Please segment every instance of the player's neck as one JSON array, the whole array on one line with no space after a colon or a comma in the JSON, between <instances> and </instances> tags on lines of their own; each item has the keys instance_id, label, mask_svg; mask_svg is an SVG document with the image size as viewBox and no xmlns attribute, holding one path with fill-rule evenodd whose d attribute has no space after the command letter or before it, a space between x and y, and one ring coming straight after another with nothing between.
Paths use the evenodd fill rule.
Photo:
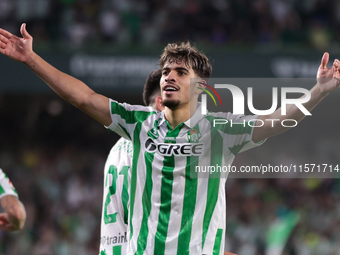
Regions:
<instances>
[{"instance_id":1,"label":"player's neck","mask_svg":"<svg viewBox=\"0 0 340 255\"><path fill-rule=\"evenodd\" d=\"M170 109L167 107L165 107L165 117L166 119L169 123L172 129L173 129L179 125L179 124L184 122L191 118L192 115L196 112L197 106L197 101L196 103L192 103L185 106L186 107L181 107L174 109Z\"/></svg>"}]
</instances>

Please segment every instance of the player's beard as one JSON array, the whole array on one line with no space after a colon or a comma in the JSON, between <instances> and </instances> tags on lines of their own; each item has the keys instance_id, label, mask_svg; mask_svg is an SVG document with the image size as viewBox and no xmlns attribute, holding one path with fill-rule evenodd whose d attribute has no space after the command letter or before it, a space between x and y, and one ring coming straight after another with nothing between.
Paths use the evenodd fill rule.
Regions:
<instances>
[{"instance_id":1,"label":"player's beard","mask_svg":"<svg viewBox=\"0 0 340 255\"><path fill-rule=\"evenodd\" d=\"M168 100L166 99L162 101L162 104L166 107L167 107L172 110L174 110L179 107L180 103L180 100Z\"/></svg>"}]
</instances>

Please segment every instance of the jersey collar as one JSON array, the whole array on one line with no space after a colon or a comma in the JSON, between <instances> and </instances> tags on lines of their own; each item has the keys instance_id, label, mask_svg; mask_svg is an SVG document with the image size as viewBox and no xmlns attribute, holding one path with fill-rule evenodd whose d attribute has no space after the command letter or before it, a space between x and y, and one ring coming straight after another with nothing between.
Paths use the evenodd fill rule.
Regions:
<instances>
[{"instance_id":1,"label":"jersey collar","mask_svg":"<svg viewBox=\"0 0 340 255\"><path fill-rule=\"evenodd\" d=\"M201 114L201 104L202 103L198 102L196 111L192 117L183 123L187 126L187 127L192 128L205 116ZM166 125L165 120L165 111L162 111L158 122L158 127L159 127L164 124Z\"/></svg>"}]
</instances>

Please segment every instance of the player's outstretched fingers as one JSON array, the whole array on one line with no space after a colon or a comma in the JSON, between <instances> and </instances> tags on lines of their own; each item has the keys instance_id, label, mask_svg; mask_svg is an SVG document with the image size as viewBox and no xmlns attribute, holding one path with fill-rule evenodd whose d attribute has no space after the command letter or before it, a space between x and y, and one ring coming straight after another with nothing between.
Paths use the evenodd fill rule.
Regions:
<instances>
[{"instance_id":1,"label":"player's outstretched fingers","mask_svg":"<svg viewBox=\"0 0 340 255\"><path fill-rule=\"evenodd\" d=\"M8 38L1 34L0 35L0 42L5 43L6 43L10 40Z\"/></svg>"},{"instance_id":2,"label":"player's outstretched fingers","mask_svg":"<svg viewBox=\"0 0 340 255\"><path fill-rule=\"evenodd\" d=\"M5 30L0 28L0 34L5 37L9 39L13 36L11 33Z\"/></svg>"},{"instance_id":3,"label":"player's outstretched fingers","mask_svg":"<svg viewBox=\"0 0 340 255\"><path fill-rule=\"evenodd\" d=\"M340 68L340 61L337 59L335 59L333 65L334 66L338 69Z\"/></svg>"},{"instance_id":4,"label":"player's outstretched fingers","mask_svg":"<svg viewBox=\"0 0 340 255\"><path fill-rule=\"evenodd\" d=\"M0 43L0 53L5 55L6 49L6 44L2 43Z\"/></svg>"},{"instance_id":5,"label":"player's outstretched fingers","mask_svg":"<svg viewBox=\"0 0 340 255\"><path fill-rule=\"evenodd\" d=\"M338 70L336 70L333 75L333 79L334 78L338 81L340 81L340 71Z\"/></svg>"},{"instance_id":6,"label":"player's outstretched fingers","mask_svg":"<svg viewBox=\"0 0 340 255\"><path fill-rule=\"evenodd\" d=\"M319 66L323 69L326 69L327 67L327 66L329 59L329 53L327 52L325 52L322 58L321 62L321 66Z\"/></svg>"}]
</instances>

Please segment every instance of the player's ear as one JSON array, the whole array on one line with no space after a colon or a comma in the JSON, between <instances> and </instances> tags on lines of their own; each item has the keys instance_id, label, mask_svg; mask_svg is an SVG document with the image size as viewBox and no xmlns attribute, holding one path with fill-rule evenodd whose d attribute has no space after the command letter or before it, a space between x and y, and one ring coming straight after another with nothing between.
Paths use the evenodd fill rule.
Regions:
<instances>
[{"instance_id":1,"label":"player's ear","mask_svg":"<svg viewBox=\"0 0 340 255\"><path fill-rule=\"evenodd\" d=\"M162 98L163 97L159 96L155 99L156 106L156 110L161 111L162 111L166 108L165 107L162 103Z\"/></svg>"}]
</instances>

